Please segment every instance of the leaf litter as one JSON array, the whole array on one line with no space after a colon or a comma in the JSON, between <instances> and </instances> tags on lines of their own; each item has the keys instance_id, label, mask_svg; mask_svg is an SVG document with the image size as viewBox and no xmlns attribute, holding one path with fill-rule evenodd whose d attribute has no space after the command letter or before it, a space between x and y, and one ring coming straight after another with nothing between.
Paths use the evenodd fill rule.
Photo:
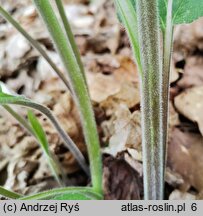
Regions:
<instances>
[{"instance_id":1,"label":"leaf litter","mask_svg":"<svg viewBox=\"0 0 203 216\"><path fill-rule=\"evenodd\" d=\"M66 0L66 9L85 65L85 69L91 97L95 111L104 159L104 173L103 178L105 195L106 199L143 199L142 172L141 128L140 117L139 76L135 65L132 59L132 54L126 34L118 23L113 7L112 1L103 0L89 6L83 0L75 1ZM202 138L203 132L202 101L203 35L202 27L203 19L199 19L192 24L175 26L174 47L171 75L169 141L166 180L167 199L203 199L203 147ZM87 154L78 113L70 94L52 70L33 48L7 23L0 18L0 78L14 91L25 95L49 107L59 119L61 124L65 130L77 144L85 156ZM25 131L8 115L1 108L0 113L0 183L7 188L23 194L27 194L52 188L57 186L51 173L35 140ZM22 1L0 1L3 7L12 13L32 36L41 43L58 66L64 71L63 67L56 53L49 37L30 0ZM45 118L38 113L36 113L46 132L51 149L57 156L66 174L72 181L73 185L87 184L89 180L84 176L75 160L63 144L56 132ZM16 106L15 108L26 117L26 111Z\"/></svg>"}]
</instances>

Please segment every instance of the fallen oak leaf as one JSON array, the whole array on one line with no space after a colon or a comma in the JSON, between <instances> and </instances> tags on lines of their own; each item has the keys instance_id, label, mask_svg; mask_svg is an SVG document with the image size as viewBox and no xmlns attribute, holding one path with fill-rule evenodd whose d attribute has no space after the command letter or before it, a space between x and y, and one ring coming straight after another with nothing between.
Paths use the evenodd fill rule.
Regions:
<instances>
[{"instance_id":1,"label":"fallen oak leaf","mask_svg":"<svg viewBox=\"0 0 203 216\"><path fill-rule=\"evenodd\" d=\"M203 135L203 116L202 112L203 108L203 86L198 86L200 87L195 87L188 89L176 97L174 102L175 104L175 106L179 113L180 113L186 117L190 120L194 122L198 123L199 129L202 135Z\"/></svg>"}]
</instances>

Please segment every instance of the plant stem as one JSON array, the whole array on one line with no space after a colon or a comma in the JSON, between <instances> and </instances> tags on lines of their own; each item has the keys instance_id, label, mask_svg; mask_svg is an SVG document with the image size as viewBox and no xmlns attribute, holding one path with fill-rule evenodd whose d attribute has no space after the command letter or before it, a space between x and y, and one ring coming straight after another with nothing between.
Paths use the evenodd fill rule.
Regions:
<instances>
[{"instance_id":1,"label":"plant stem","mask_svg":"<svg viewBox=\"0 0 203 216\"><path fill-rule=\"evenodd\" d=\"M0 6L0 14L10 23L27 39L30 43L44 58L48 63L61 79L64 83L66 87L70 90L69 84L68 81L64 75L59 69L56 65L47 54L39 43L39 42L32 38L22 27L18 22L14 20L10 14L8 13Z\"/></svg>"},{"instance_id":2,"label":"plant stem","mask_svg":"<svg viewBox=\"0 0 203 216\"><path fill-rule=\"evenodd\" d=\"M57 6L58 10L62 20L65 31L69 41L70 41L70 45L71 45L76 58L78 63L80 67L81 72L82 72L84 80L86 80L85 74L84 71L83 63L82 63L80 54L74 38L74 36L71 30L71 27L67 18L62 1L60 0L55 0L55 2Z\"/></svg>"},{"instance_id":3,"label":"plant stem","mask_svg":"<svg viewBox=\"0 0 203 216\"><path fill-rule=\"evenodd\" d=\"M97 193L102 193L102 167L100 147L99 142L96 124L89 95L83 75L79 66L71 45L64 33L50 4L49 0L34 0L39 12L41 15L50 33L63 62L66 69L69 75L70 82L75 96L74 98L78 106L80 113L84 133L88 151L90 164L91 174L93 187Z\"/></svg>"},{"instance_id":4,"label":"plant stem","mask_svg":"<svg viewBox=\"0 0 203 216\"><path fill-rule=\"evenodd\" d=\"M162 58L160 46L161 42L160 37L160 33L158 9L158 0L136 0L138 23L138 33L140 45L140 49L143 75L141 79L141 101L142 123L142 140L143 158L144 180L144 198L147 200L152 200L163 199L164 181L164 154L165 144L163 140L163 135L166 131L163 131L163 115L162 108L163 104L162 91Z\"/></svg>"},{"instance_id":5,"label":"plant stem","mask_svg":"<svg viewBox=\"0 0 203 216\"><path fill-rule=\"evenodd\" d=\"M166 158L167 148L168 130L168 126L169 106L169 96L170 76L170 69L171 59L172 49L173 31L172 12L173 4L173 0L168 0L167 14L166 23L166 28L164 34L164 42L163 61L163 129L165 132L163 135L163 142L166 143L165 150L164 149L165 154L164 158Z\"/></svg>"},{"instance_id":6,"label":"plant stem","mask_svg":"<svg viewBox=\"0 0 203 216\"><path fill-rule=\"evenodd\" d=\"M18 199L23 196L19 194L8 190L0 186L0 195L1 195L8 198L13 199Z\"/></svg>"}]
</instances>

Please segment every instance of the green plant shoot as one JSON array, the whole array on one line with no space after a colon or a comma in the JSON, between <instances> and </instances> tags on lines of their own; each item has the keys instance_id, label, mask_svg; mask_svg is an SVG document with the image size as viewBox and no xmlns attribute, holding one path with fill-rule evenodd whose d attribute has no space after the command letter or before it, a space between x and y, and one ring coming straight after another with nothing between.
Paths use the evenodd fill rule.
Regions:
<instances>
[{"instance_id":1,"label":"green plant shoot","mask_svg":"<svg viewBox=\"0 0 203 216\"><path fill-rule=\"evenodd\" d=\"M140 73L141 93L142 132L143 169L144 181L144 199L164 199L164 180L166 153L166 149L168 125L169 84L170 72L170 63L172 50L173 28L174 25L184 23L189 23L202 16L203 16L203 2L198 2L198 6L196 0L154 0L150 1L146 0L128 0L124 1L120 0L114 0L120 20L126 29L132 46L134 57ZM161 45L161 41L163 41L163 46Z\"/></svg>"}]
</instances>

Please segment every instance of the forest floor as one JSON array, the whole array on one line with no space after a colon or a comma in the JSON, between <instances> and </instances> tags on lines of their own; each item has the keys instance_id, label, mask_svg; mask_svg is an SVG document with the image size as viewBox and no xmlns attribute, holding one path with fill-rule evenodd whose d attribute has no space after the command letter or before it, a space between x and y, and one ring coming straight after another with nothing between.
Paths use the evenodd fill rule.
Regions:
<instances>
[{"instance_id":1,"label":"forest floor","mask_svg":"<svg viewBox=\"0 0 203 216\"><path fill-rule=\"evenodd\" d=\"M81 1L77 4L71 4L66 0L67 3L65 7L83 60L90 93L96 117L103 155L103 183L105 195L105 199L143 199L140 111L139 82L137 69L134 63L127 35L117 19L112 1L106 0L101 0L92 5L88 5ZM174 40L174 48L172 62L170 98L170 120L166 176L166 188L165 199L203 199L203 79L203 18L189 25L183 25L175 27ZM61 81L44 60L16 30L0 16L0 78L12 91L26 96L49 107L58 118L61 124L66 131L77 144L83 153L87 156L85 145L77 109L68 91ZM56 187L58 187L48 167L41 150L36 142L4 109L0 107L0 185L17 192L24 194L34 193ZM6 1L0 0L2 6L13 15L34 38L40 42L57 65L64 70L47 32L35 9L30 0L20 1L10 0ZM90 181L81 170L77 163L60 139L57 133L46 118L40 114L36 113L46 132L51 149L57 156L72 185L87 185ZM14 106L15 110L26 117L26 109Z\"/></svg>"}]
</instances>

